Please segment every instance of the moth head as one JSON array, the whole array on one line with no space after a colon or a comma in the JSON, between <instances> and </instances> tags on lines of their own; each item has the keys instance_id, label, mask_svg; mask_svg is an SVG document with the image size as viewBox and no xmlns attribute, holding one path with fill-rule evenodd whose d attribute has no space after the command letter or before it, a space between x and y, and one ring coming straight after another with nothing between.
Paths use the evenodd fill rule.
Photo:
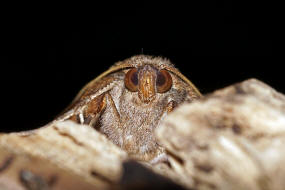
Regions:
<instances>
[{"instance_id":1,"label":"moth head","mask_svg":"<svg viewBox=\"0 0 285 190\"><path fill-rule=\"evenodd\" d=\"M145 103L148 103L155 99L156 94L159 93L165 93L171 89L172 85L172 78L168 71L165 69L161 69L161 70L152 65L148 64L142 66L137 68L135 67L128 70L125 76L125 78L124 82L127 89L132 92L138 92L138 95L141 101Z\"/></svg>"},{"instance_id":2,"label":"moth head","mask_svg":"<svg viewBox=\"0 0 285 190\"><path fill-rule=\"evenodd\" d=\"M187 86L182 87L188 92L190 96L199 97L203 97L199 91L192 82L179 72L170 61L164 58L160 57L155 57L144 55L138 55L116 63L106 71L101 74L82 88L73 101L70 106L70 107L74 105L79 99L83 99L93 93L95 89L101 88L106 86L106 83L111 82L109 81L103 82L104 78L109 75L123 70L125 74L124 84L127 89L132 92L138 92L139 99L143 102L147 103L155 99L157 93L161 94L169 92L173 86L178 87L177 82L177 78Z\"/></svg>"}]
</instances>

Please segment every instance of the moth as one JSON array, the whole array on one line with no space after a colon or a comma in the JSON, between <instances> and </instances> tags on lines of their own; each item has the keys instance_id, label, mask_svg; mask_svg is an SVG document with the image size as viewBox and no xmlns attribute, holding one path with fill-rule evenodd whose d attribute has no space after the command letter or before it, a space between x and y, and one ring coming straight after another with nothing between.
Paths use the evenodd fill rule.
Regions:
<instances>
[{"instance_id":1,"label":"moth","mask_svg":"<svg viewBox=\"0 0 285 190\"><path fill-rule=\"evenodd\" d=\"M154 135L154 131L160 124L167 114L171 112L175 107L184 102L190 102L202 96L198 89L166 58L143 55L138 55L116 63L108 70L87 84L78 94L65 113L57 118L57 120L72 120L79 123L88 125L106 135L108 139L118 146L127 151L130 156L138 160L154 163L166 160L167 158L164 148L158 144Z\"/></svg>"}]
</instances>

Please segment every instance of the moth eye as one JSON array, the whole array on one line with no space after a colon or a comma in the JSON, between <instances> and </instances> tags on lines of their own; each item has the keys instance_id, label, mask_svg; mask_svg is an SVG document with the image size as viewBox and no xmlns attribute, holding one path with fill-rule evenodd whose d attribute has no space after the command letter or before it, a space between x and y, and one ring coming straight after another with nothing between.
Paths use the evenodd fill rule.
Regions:
<instances>
[{"instance_id":1,"label":"moth eye","mask_svg":"<svg viewBox=\"0 0 285 190\"><path fill-rule=\"evenodd\" d=\"M159 71L158 72L156 81L157 91L157 92L162 93L166 92L167 91L171 88L172 84L172 78L168 71L164 69Z\"/></svg>"},{"instance_id":2,"label":"moth eye","mask_svg":"<svg viewBox=\"0 0 285 190\"><path fill-rule=\"evenodd\" d=\"M138 73L136 68L133 68L131 69L126 73L125 78L125 85L127 88L129 90L133 92L137 91L138 87Z\"/></svg>"}]
</instances>

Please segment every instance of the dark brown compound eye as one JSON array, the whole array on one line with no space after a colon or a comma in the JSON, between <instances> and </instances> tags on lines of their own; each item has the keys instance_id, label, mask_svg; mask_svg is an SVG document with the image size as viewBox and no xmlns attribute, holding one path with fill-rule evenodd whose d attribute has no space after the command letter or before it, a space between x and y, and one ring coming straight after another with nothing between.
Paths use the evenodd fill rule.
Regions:
<instances>
[{"instance_id":1,"label":"dark brown compound eye","mask_svg":"<svg viewBox=\"0 0 285 190\"><path fill-rule=\"evenodd\" d=\"M172 84L172 78L168 71L164 69L159 71L158 72L156 81L157 91L159 93L163 93L167 91L171 88Z\"/></svg>"},{"instance_id":2,"label":"dark brown compound eye","mask_svg":"<svg viewBox=\"0 0 285 190\"><path fill-rule=\"evenodd\" d=\"M133 68L131 69L126 73L124 83L125 81L125 87L126 85L127 89L133 92L137 91L138 87L138 73L136 68Z\"/></svg>"}]
</instances>

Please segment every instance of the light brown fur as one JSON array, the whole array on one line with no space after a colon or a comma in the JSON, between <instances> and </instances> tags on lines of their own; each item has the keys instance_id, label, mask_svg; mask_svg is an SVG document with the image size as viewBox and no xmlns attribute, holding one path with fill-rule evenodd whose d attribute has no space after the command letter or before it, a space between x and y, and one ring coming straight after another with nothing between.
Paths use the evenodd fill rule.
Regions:
<instances>
[{"instance_id":1,"label":"light brown fur","mask_svg":"<svg viewBox=\"0 0 285 190\"><path fill-rule=\"evenodd\" d=\"M161 122L168 113L173 110L175 106L185 102L190 102L202 96L192 83L177 70L169 60L159 57L155 57L138 55L117 63L110 68L110 72L107 72L88 84L80 93L69 109L68 116L65 114L59 118L70 119L83 123L91 125L104 134L114 143L128 152L130 156L139 160L154 162L164 161L166 157L164 150L157 142L154 135L154 130ZM140 72L140 76L139 80L143 80L145 69L147 66L150 71L153 80L157 79L156 73L163 69L168 71L172 79L172 85L170 89L163 93L159 93L155 90L153 96L148 99L148 94L145 89L141 89L143 86L136 92L132 92L126 88L124 81L125 74L132 68L137 68ZM154 87L150 89L156 89L156 85Z\"/></svg>"}]
</instances>

